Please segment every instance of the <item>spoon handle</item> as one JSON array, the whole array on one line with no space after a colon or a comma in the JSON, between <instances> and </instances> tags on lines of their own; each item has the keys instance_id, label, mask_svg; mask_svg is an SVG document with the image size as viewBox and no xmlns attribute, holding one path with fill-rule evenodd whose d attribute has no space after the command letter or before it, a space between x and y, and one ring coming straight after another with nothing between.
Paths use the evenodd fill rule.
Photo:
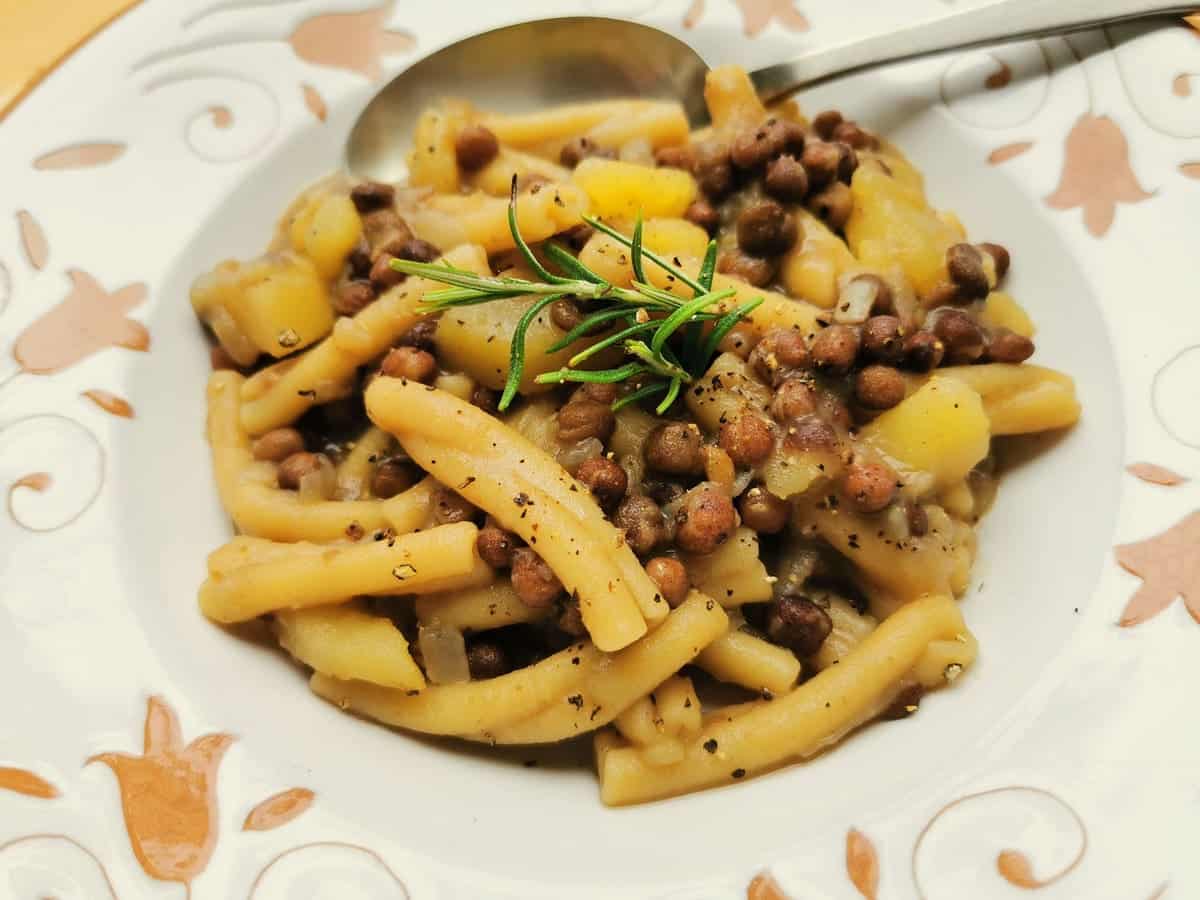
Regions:
<instances>
[{"instance_id":1,"label":"spoon handle","mask_svg":"<svg viewBox=\"0 0 1200 900\"><path fill-rule=\"evenodd\" d=\"M1197 11L1197 3L1165 2L1161 0L1003 0L981 8L966 9L941 18L824 49L751 73L751 78L766 101L779 100L800 89L828 80L885 64L907 61L951 51L1090 29L1118 22L1158 15L1182 15Z\"/></svg>"}]
</instances>

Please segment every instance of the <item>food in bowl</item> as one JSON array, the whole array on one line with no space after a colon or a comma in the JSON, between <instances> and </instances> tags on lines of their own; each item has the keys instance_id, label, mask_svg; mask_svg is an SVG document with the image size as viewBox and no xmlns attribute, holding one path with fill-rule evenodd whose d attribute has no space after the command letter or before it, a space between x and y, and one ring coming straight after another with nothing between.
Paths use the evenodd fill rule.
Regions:
<instances>
[{"instance_id":1,"label":"food in bowl","mask_svg":"<svg viewBox=\"0 0 1200 900\"><path fill-rule=\"evenodd\" d=\"M1070 426L1080 413L1070 377L1027 362L1034 351L1032 320L1002 286L1011 259L1001 244L968 242L961 222L929 205L920 174L896 147L833 110L807 119L793 102L765 110L740 68L712 70L705 89L713 125L692 133L678 104L629 98L502 116L448 100L419 117L406 184L355 183L337 175L307 189L286 213L266 254L247 262L223 262L193 285L192 304L215 338L207 420L218 490L239 534L210 555L199 604L216 623L267 619L280 645L310 671L313 691L344 708L396 728L498 745L593 739L604 803L633 804L733 782L824 750L867 721L915 713L924 692L955 682L978 651L955 600L969 585L977 522L995 495L995 453L1010 437Z\"/></svg>"}]
</instances>

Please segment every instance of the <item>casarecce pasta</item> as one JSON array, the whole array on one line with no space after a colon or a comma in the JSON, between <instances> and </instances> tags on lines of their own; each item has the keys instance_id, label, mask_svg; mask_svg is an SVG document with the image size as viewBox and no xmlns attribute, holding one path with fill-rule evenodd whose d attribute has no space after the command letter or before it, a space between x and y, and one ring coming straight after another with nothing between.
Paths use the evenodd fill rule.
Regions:
<instances>
[{"instance_id":1,"label":"casarecce pasta","mask_svg":"<svg viewBox=\"0 0 1200 900\"><path fill-rule=\"evenodd\" d=\"M1034 352L1032 319L1001 286L1011 262L1003 245L969 242L959 219L930 205L921 175L896 147L832 110L807 119L793 102L764 110L740 68L713 70L705 89L712 125L693 133L677 104L628 98L505 116L447 100L420 115L405 184L324 179L290 206L263 257L221 264L194 284L192 304L215 338L207 422L217 490L238 534L210 555L199 606L219 624L267 617L280 646L308 671L316 695L397 729L495 745L593 740L603 802L629 805L729 783L820 753L874 718L913 715L924 693L958 680L979 650L955 599L966 591L976 550L974 526L995 495L997 455L1014 436L1071 426L1080 411L1070 376L1024 361Z\"/></svg>"}]
</instances>

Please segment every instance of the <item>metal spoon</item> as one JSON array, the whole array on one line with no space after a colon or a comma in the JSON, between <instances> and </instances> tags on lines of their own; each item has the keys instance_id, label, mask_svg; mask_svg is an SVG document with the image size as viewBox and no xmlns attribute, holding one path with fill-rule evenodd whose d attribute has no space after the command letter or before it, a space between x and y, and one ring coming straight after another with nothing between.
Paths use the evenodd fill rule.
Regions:
<instances>
[{"instance_id":1,"label":"metal spoon","mask_svg":"<svg viewBox=\"0 0 1200 900\"><path fill-rule=\"evenodd\" d=\"M347 169L358 176L387 181L398 181L407 173L405 159L417 115L426 105L446 97L460 97L497 112L529 112L557 104L632 96L679 100L694 127L707 122L702 89L708 66L694 50L674 36L644 24L596 17L570 17L536 21L500 28L459 41L419 61L386 85L365 107L350 133L345 152ZM815 50L791 61L750 72L754 84L767 101L781 99L804 87L887 64L986 45L1073 32L1155 15L1181 15L1195 11L1197 4L1151 0L1002 0L982 8L970 9L894 31Z\"/></svg>"}]
</instances>

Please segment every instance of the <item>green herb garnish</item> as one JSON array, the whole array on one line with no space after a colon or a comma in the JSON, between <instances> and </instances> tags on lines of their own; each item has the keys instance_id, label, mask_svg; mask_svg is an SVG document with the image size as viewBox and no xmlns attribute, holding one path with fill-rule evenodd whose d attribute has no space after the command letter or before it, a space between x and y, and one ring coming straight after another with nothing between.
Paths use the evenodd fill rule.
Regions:
<instances>
[{"instance_id":1,"label":"green herb garnish","mask_svg":"<svg viewBox=\"0 0 1200 900\"><path fill-rule=\"evenodd\" d=\"M498 408L504 412L516 397L525 366L525 336L532 322L547 307L559 299L570 298L587 303L588 315L547 351L556 353L595 331L611 332L573 356L564 368L537 376L537 383L617 383L637 378L637 388L612 404L615 410L650 395L665 394L656 411L665 412L677 398L682 388L702 375L723 336L764 301L759 297L721 314L708 309L736 295L732 289L713 291L717 245L710 241L697 280L643 246L643 224L640 212L632 236L625 235L596 218L585 216L583 221L629 248L634 279L629 289L609 284L559 244L547 240L542 248L546 258L565 275L555 274L538 258L520 233L516 216L517 193L515 176L510 193L508 221L515 246L540 281L504 276L482 276L444 263L429 263L392 259L393 270L439 282L448 287L426 294L422 303L437 310L521 296L537 297L517 325L512 338L508 376ZM618 344L632 360L624 365L600 371L576 368L601 351ZM647 282L646 263L656 265L692 291L692 298L680 298ZM679 333L678 354L670 340Z\"/></svg>"}]
</instances>

